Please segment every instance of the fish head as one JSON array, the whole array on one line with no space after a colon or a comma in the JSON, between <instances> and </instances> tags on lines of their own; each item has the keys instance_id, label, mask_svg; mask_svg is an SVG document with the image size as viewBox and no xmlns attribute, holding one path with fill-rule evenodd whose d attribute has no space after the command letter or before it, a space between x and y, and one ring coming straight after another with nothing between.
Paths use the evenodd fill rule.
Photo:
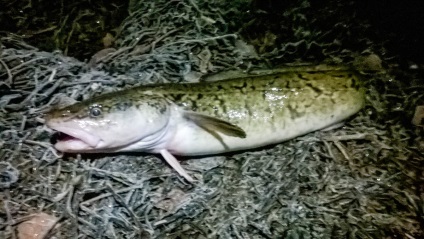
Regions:
<instances>
[{"instance_id":1,"label":"fish head","mask_svg":"<svg viewBox=\"0 0 424 239\"><path fill-rule=\"evenodd\" d=\"M59 132L55 146L56 149L63 152L85 153L94 152L113 152L146 138L152 139L151 136L157 134L167 126L169 119L170 109L167 101L162 97L150 95L132 95L116 92L107 94L85 101L79 102L63 108L51 110L46 116L46 125L50 128Z\"/></svg>"}]
</instances>

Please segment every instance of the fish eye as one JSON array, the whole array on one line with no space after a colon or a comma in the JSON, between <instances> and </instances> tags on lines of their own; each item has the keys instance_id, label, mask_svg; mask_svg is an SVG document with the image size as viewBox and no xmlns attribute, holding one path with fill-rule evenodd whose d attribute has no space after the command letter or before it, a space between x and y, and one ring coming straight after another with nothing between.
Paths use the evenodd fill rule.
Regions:
<instances>
[{"instance_id":1,"label":"fish eye","mask_svg":"<svg viewBox=\"0 0 424 239\"><path fill-rule=\"evenodd\" d=\"M93 117L97 117L101 115L102 111L100 106L94 106L90 107L90 116Z\"/></svg>"}]
</instances>

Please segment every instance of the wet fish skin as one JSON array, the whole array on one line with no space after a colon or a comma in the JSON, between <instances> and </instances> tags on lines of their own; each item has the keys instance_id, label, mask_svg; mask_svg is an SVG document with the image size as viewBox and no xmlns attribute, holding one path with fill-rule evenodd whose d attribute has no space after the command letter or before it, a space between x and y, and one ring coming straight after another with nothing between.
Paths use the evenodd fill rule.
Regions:
<instances>
[{"instance_id":1,"label":"wet fish skin","mask_svg":"<svg viewBox=\"0 0 424 239\"><path fill-rule=\"evenodd\" d=\"M135 87L127 90L109 93L60 109L52 110L46 117L46 126L73 136L76 140L58 142L55 146L58 150L69 152L98 152L143 151L162 154L169 163L187 179L191 180L171 154L178 155L206 155L253 148L281 142L326 127L344 120L359 111L364 105L364 92L359 77L355 72L347 70L317 70L305 71L301 70L234 78L220 81L176 84L165 84ZM95 110L101 111L99 115L92 115Z\"/></svg>"},{"instance_id":2,"label":"wet fish skin","mask_svg":"<svg viewBox=\"0 0 424 239\"><path fill-rule=\"evenodd\" d=\"M222 151L242 150L280 142L316 130L321 129L345 119L359 111L364 106L364 90L361 86L361 82L358 75L351 71L312 71L310 72L289 72L266 75L238 78L222 81L218 81L205 84L184 84L155 86L151 90L159 93L185 110L204 114L227 121L242 128L246 132L247 138L227 137L223 136L228 147L226 148L209 134L202 131L182 131L196 139L192 144L178 140L178 147L170 148L174 153L193 155L218 153ZM207 138L202 145L202 138Z\"/></svg>"}]
</instances>

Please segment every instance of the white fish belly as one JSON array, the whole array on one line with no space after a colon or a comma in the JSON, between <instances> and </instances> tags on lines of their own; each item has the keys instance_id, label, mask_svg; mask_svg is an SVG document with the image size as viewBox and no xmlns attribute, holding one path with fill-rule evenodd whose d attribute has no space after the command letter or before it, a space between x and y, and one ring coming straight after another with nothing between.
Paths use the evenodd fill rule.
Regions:
<instances>
[{"instance_id":1,"label":"white fish belly","mask_svg":"<svg viewBox=\"0 0 424 239\"><path fill-rule=\"evenodd\" d=\"M358 110L351 108L352 112L345 112L326 116L320 115L310 115L306 117L302 117L291 119L286 119L277 123L270 124L259 127L255 126L248 126L242 127L247 134L246 138L240 138L227 136L220 133L221 139L218 138L205 131L196 125L190 122L185 122L180 124L176 133L172 141L167 145L167 149L172 153L178 155L203 155L214 154L249 149L282 142L308 133L317 130L325 128L341 121L353 114Z\"/></svg>"}]
</instances>

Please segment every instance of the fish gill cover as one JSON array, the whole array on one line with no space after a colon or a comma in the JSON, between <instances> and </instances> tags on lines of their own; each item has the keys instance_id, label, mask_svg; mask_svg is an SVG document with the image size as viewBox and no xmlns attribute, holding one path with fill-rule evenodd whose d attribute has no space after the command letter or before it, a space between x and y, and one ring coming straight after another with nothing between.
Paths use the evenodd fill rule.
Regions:
<instances>
[{"instance_id":1,"label":"fish gill cover","mask_svg":"<svg viewBox=\"0 0 424 239\"><path fill-rule=\"evenodd\" d=\"M53 238L423 238L423 173L424 151L423 129L410 123L416 107L424 104L423 81L423 62L406 61L402 53L390 48L397 39L395 35L386 34L388 29L377 29L364 16L356 1L329 1L319 4L307 0L287 1L252 1L157 0L153 1L130 1L129 14L116 33L114 47L95 55L88 64L64 55L61 51L45 52L26 43L11 33L1 38L0 63L0 238L17 238L20 223L41 212L56 216L54 228L48 234ZM190 81L195 83L203 75L228 70L244 70L270 68L292 62L305 63L347 64L372 73L364 76L367 93L366 107L341 128L311 133L275 146L228 155L188 159L182 162L184 168L201 181L193 185L186 183L155 155L135 154L58 155L51 145L51 132L43 124L42 114L55 104L82 99L138 84Z\"/></svg>"}]
</instances>

